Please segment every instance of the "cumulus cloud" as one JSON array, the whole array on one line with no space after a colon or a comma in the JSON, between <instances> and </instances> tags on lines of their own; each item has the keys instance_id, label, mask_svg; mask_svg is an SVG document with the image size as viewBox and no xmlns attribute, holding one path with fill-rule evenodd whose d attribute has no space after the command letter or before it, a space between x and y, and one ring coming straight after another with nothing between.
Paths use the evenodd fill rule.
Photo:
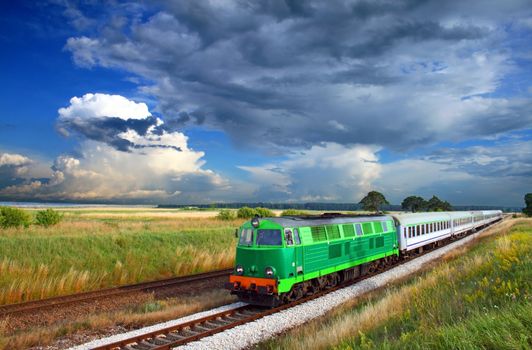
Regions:
<instances>
[{"instance_id":1,"label":"cumulus cloud","mask_svg":"<svg viewBox=\"0 0 532 350\"><path fill-rule=\"evenodd\" d=\"M70 106L59 109L59 116L57 124L58 130L67 137L70 133L75 133L85 138L105 143L121 151L129 151L142 148L171 148L177 151L181 151L182 147L186 147L186 139L184 135L176 132L168 131L163 121L159 118L152 116L145 103L137 103L118 95L96 94L89 93L81 97L73 97L70 101Z\"/></svg>"},{"instance_id":2,"label":"cumulus cloud","mask_svg":"<svg viewBox=\"0 0 532 350\"><path fill-rule=\"evenodd\" d=\"M13 153L0 153L0 187L16 184L21 182L21 178L25 176L29 172L29 167L32 163L31 159L22 155Z\"/></svg>"},{"instance_id":3,"label":"cumulus cloud","mask_svg":"<svg viewBox=\"0 0 532 350\"><path fill-rule=\"evenodd\" d=\"M179 202L196 201L203 201L209 198L219 199L220 194L229 189L229 183L213 171L204 168L203 152L188 148L188 138L183 134L176 131L166 131L162 119L153 117L144 103L137 103L121 96L100 94L87 94L79 98L72 98L70 106L59 109L58 126L70 132L74 132L81 138L77 156L67 155L59 155L50 167L48 176L36 178L28 168L32 161L25 156L5 153L0 155L0 178L12 179L10 183L3 183L0 193L3 198L58 200L99 201Z\"/></svg>"},{"instance_id":4,"label":"cumulus cloud","mask_svg":"<svg viewBox=\"0 0 532 350\"><path fill-rule=\"evenodd\" d=\"M381 175L381 166L378 162L377 152L380 147L360 145L346 146L333 143L327 143L301 152L292 154L285 160L278 163L259 166L239 166L250 174L252 183L258 184L254 193L255 198L267 198L271 200L312 201L357 201L371 189L373 181Z\"/></svg>"},{"instance_id":5,"label":"cumulus cloud","mask_svg":"<svg viewBox=\"0 0 532 350\"><path fill-rule=\"evenodd\" d=\"M482 2L398 1L359 1L339 0L334 2L307 1L300 3L277 1L254 4L243 2L164 2L156 4L157 11L143 20L140 12L124 25L104 27L97 35L73 37L66 44L76 63L83 66L100 66L125 70L154 83L140 86L141 91L157 98L159 111L167 117L166 126L176 127L196 123L226 131L238 145L287 154L295 149L306 148L325 142L345 145L376 144L397 150L448 140L458 141L526 128L532 124L532 104L529 98L494 95L503 86L505 77L520 71L512 56L512 50L501 50L501 46L507 45L507 19L511 18L520 23L532 14L525 0L487 5Z\"/></svg>"}]
</instances>

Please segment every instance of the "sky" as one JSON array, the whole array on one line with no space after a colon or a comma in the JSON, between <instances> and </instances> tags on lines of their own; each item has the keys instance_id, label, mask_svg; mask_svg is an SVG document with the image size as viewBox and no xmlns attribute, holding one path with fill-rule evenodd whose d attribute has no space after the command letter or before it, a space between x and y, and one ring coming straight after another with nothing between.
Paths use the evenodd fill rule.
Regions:
<instances>
[{"instance_id":1,"label":"sky","mask_svg":"<svg viewBox=\"0 0 532 350\"><path fill-rule=\"evenodd\" d=\"M358 202L369 190L381 191L391 203L399 204L408 195L437 196L455 205L523 206L524 193L532 192L532 8L529 1L350 1L346 0L312 1L81 1L53 0L1 2L0 28L0 200L151 204L189 204L219 202Z\"/></svg>"}]
</instances>

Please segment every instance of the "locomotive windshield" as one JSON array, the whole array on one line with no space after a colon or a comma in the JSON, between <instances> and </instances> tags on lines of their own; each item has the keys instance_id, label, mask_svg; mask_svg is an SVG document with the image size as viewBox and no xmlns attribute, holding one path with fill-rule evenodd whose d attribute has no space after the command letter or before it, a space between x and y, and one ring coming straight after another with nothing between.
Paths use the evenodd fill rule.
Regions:
<instances>
[{"instance_id":1,"label":"locomotive windshield","mask_svg":"<svg viewBox=\"0 0 532 350\"><path fill-rule=\"evenodd\" d=\"M248 245L248 246L253 244L253 230L251 229L243 229L241 233L239 244L242 245Z\"/></svg>"},{"instance_id":2,"label":"locomotive windshield","mask_svg":"<svg viewBox=\"0 0 532 350\"><path fill-rule=\"evenodd\" d=\"M258 230L257 231L257 235L256 244L260 246L261 245L276 246L281 246L282 242L281 231L276 229L260 229Z\"/></svg>"}]
</instances>

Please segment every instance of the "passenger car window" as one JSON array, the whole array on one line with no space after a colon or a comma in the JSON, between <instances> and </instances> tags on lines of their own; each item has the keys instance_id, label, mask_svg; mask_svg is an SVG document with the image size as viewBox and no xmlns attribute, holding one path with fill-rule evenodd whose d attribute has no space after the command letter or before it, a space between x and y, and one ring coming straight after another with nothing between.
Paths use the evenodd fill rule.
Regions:
<instances>
[{"instance_id":1,"label":"passenger car window","mask_svg":"<svg viewBox=\"0 0 532 350\"><path fill-rule=\"evenodd\" d=\"M239 244L242 245L252 245L253 241L253 230L251 229L243 229L241 233Z\"/></svg>"},{"instance_id":2,"label":"passenger car window","mask_svg":"<svg viewBox=\"0 0 532 350\"><path fill-rule=\"evenodd\" d=\"M278 246L282 245L281 232L281 230L273 229L258 229L257 232L256 244L259 245Z\"/></svg>"},{"instance_id":3,"label":"passenger car window","mask_svg":"<svg viewBox=\"0 0 532 350\"><path fill-rule=\"evenodd\" d=\"M356 234L359 236L363 235L362 234L362 228L360 224L355 224L355 226Z\"/></svg>"}]
</instances>

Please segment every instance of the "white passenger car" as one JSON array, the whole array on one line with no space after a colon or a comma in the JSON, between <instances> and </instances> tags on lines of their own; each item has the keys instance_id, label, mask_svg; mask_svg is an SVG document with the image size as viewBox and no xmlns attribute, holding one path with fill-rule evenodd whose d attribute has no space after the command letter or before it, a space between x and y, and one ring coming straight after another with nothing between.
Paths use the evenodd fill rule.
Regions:
<instances>
[{"instance_id":1,"label":"white passenger car","mask_svg":"<svg viewBox=\"0 0 532 350\"><path fill-rule=\"evenodd\" d=\"M453 236L459 235L478 228L502 218L502 213L499 209L489 211L467 211L443 212L404 213L393 215L396 222L397 227L399 247L400 251L404 252L419 248L429 244L434 243Z\"/></svg>"}]
</instances>

